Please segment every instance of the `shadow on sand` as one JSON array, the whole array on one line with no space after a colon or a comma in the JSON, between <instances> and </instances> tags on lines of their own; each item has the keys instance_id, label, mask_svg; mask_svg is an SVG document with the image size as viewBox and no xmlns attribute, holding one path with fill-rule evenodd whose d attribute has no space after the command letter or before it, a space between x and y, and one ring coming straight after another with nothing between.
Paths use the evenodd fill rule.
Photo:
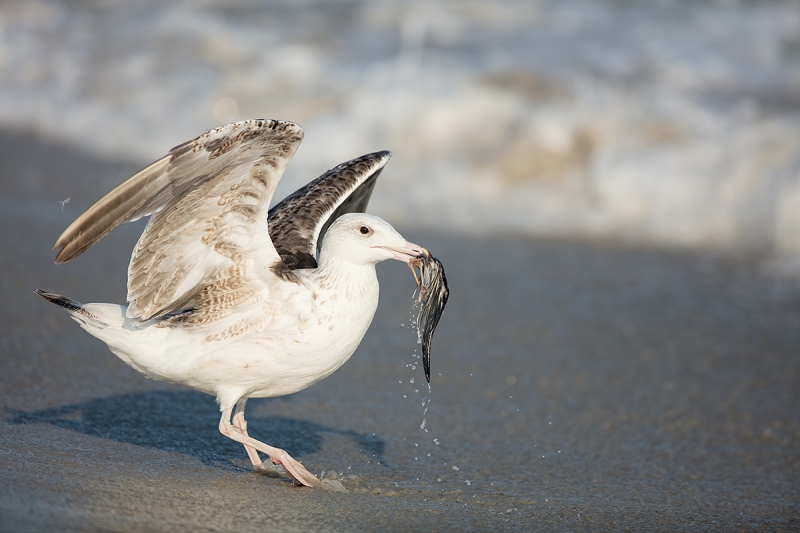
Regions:
<instances>
[{"instance_id":1,"label":"shadow on sand","mask_svg":"<svg viewBox=\"0 0 800 533\"><path fill-rule=\"evenodd\" d=\"M192 391L154 391L120 395L31 412L7 410L7 422L15 424L45 423L93 436L111 439L122 442L192 455L208 465L231 464L232 460L247 459L243 447L218 433L219 409L211 396ZM320 450L324 433L349 436L361 449L375 455L383 465L384 441L371 435L336 429L308 421L277 416L255 417L247 416L249 433L257 439L283 449L296 458Z\"/></svg>"}]
</instances>

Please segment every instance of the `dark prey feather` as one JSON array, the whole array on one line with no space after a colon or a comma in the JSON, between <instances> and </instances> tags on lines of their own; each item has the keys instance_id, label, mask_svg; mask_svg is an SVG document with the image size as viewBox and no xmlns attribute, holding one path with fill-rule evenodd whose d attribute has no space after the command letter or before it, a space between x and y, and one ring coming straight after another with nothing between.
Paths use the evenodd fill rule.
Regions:
<instances>
[{"instance_id":1,"label":"dark prey feather","mask_svg":"<svg viewBox=\"0 0 800 533\"><path fill-rule=\"evenodd\" d=\"M422 345L423 366L426 379L430 384L430 348L434 332L442 315L449 296L449 291L445 274L442 263L430 254L426 249L422 248L422 253L410 262L420 270L419 284L421 305L417 320L417 326Z\"/></svg>"}]
</instances>

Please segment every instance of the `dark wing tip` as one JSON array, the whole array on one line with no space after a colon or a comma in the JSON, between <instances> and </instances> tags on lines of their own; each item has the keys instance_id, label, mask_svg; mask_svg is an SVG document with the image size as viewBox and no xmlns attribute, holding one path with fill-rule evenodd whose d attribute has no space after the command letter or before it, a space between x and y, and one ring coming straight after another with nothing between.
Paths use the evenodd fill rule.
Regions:
<instances>
[{"instance_id":1,"label":"dark wing tip","mask_svg":"<svg viewBox=\"0 0 800 533\"><path fill-rule=\"evenodd\" d=\"M55 264L62 264L67 262L75 258L78 254L74 252L70 253L69 248L70 241L62 247L54 246L53 250L59 252L54 260Z\"/></svg>"},{"instance_id":2,"label":"dark wing tip","mask_svg":"<svg viewBox=\"0 0 800 533\"><path fill-rule=\"evenodd\" d=\"M80 234L72 236L69 240L64 241L61 239L54 245L53 250L58 252L54 262L57 264L67 263L82 254L103 236L109 232L105 231L101 236L93 239L87 239L85 234Z\"/></svg>"}]
</instances>

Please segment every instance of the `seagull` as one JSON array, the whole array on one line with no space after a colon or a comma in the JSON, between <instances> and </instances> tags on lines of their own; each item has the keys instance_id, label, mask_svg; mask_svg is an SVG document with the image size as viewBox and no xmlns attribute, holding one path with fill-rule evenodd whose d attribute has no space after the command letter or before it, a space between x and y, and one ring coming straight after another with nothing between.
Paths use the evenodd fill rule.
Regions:
<instances>
[{"instance_id":1,"label":"seagull","mask_svg":"<svg viewBox=\"0 0 800 533\"><path fill-rule=\"evenodd\" d=\"M370 325L378 304L379 286L374 265L390 258L411 265L423 248L406 240L386 220L363 213L380 172L392 154L387 151L371 153L336 166L268 210L277 183L302 140L303 130L291 121L249 120L218 127L172 149L169 153L123 182L77 218L55 242L56 264L73 260L119 225L146 216L150 218L132 253L128 271L127 306L105 303L83 304L57 294L36 290L39 295L64 308L82 328L102 341L124 362L150 378L184 385L215 396L221 411L219 432L244 446L255 470L270 468L259 452L281 467L296 485L322 487L319 479L285 451L249 437L244 416L246 400L296 393L327 377L351 357Z\"/></svg>"}]
</instances>

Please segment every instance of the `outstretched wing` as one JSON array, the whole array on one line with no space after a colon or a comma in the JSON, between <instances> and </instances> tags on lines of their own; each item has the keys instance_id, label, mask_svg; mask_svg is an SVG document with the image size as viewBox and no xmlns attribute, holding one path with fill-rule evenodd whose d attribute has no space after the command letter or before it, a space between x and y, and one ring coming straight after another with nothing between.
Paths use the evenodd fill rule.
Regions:
<instances>
[{"instance_id":1,"label":"outstretched wing","mask_svg":"<svg viewBox=\"0 0 800 533\"><path fill-rule=\"evenodd\" d=\"M316 268L317 264L316 258L317 246L321 242L328 227L342 214L354 212L364 212L379 174L392 155L390 151L381 151L362 156L341 164L330 170L287 197L269 211L268 224L270 236L275 248L289 269Z\"/></svg>"},{"instance_id":2,"label":"outstretched wing","mask_svg":"<svg viewBox=\"0 0 800 533\"><path fill-rule=\"evenodd\" d=\"M167 156L155 162L121 184L97 202L68 227L53 247L60 250L55 262L66 262L81 254L119 224L153 215L133 252L128 274L128 317L144 320L191 308L209 311L215 306L218 316L221 306L229 308L246 296L245 286L280 259L270 240L264 217L278 181L302 140L302 129L289 121L248 120L219 127L172 149Z\"/></svg>"}]
</instances>

